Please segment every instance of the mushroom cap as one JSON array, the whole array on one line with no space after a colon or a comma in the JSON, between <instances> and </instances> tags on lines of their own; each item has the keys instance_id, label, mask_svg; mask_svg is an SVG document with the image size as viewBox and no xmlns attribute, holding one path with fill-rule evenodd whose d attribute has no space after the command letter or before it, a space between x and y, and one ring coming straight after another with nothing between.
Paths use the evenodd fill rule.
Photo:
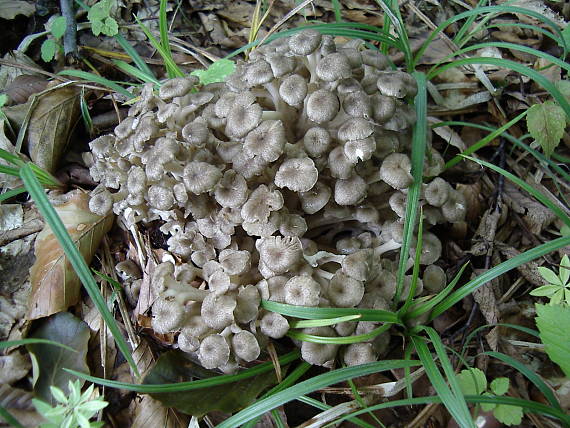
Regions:
<instances>
[{"instance_id":1,"label":"mushroom cap","mask_svg":"<svg viewBox=\"0 0 570 428\"><path fill-rule=\"evenodd\" d=\"M361 117L357 117L346 120L348 121L344 122L338 130L338 137L341 141L345 141L354 140L364 139L372 135L374 131L374 125L369 121Z\"/></svg>"},{"instance_id":2,"label":"mushroom cap","mask_svg":"<svg viewBox=\"0 0 570 428\"><path fill-rule=\"evenodd\" d=\"M294 71L296 64L295 57L286 56L280 53L266 55L265 60L270 64L274 77L278 78L283 76Z\"/></svg>"},{"instance_id":3,"label":"mushroom cap","mask_svg":"<svg viewBox=\"0 0 570 428\"><path fill-rule=\"evenodd\" d=\"M182 326L186 318L186 314L182 305L175 300L168 300L168 299L159 297L159 298L155 300L152 306L152 319L151 324L154 331L160 334L164 334L175 331Z\"/></svg>"},{"instance_id":4,"label":"mushroom cap","mask_svg":"<svg viewBox=\"0 0 570 428\"><path fill-rule=\"evenodd\" d=\"M335 202L340 205L355 205L363 199L366 195L367 185L365 180L357 174L347 179L340 179L335 181L334 198Z\"/></svg>"},{"instance_id":5,"label":"mushroom cap","mask_svg":"<svg viewBox=\"0 0 570 428\"><path fill-rule=\"evenodd\" d=\"M436 262L441 256L442 250L442 246L441 242L436 235L430 232L424 232L422 239L422 244L420 260L420 264L425 265L430 265ZM416 244L409 250L410 257L415 257L415 251Z\"/></svg>"},{"instance_id":6,"label":"mushroom cap","mask_svg":"<svg viewBox=\"0 0 570 428\"><path fill-rule=\"evenodd\" d=\"M243 330L233 335L231 341L233 351L236 356L248 362L255 360L259 356L260 352L259 344L256 338L252 333L248 331Z\"/></svg>"},{"instance_id":7,"label":"mushroom cap","mask_svg":"<svg viewBox=\"0 0 570 428\"><path fill-rule=\"evenodd\" d=\"M207 126L205 122L201 121L196 121L189 123L182 128L182 136L186 142L194 146L199 147L203 147L207 140L209 135L209 131Z\"/></svg>"},{"instance_id":8,"label":"mushroom cap","mask_svg":"<svg viewBox=\"0 0 570 428\"><path fill-rule=\"evenodd\" d=\"M298 306L318 306L320 299L319 300L320 292L320 284L314 280L310 276L306 276L295 276L288 280L285 286L285 303Z\"/></svg>"},{"instance_id":9,"label":"mushroom cap","mask_svg":"<svg viewBox=\"0 0 570 428\"><path fill-rule=\"evenodd\" d=\"M313 127L307 130L303 138L303 144L306 152L312 157L319 157L327 152L330 146L331 142L331 137L329 133L325 128L319 127Z\"/></svg>"},{"instance_id":10,"label":"mushroom cap","mask_svg":"<svg viewBox=\"0 0 570 428\"><path fill-rule=\"evenodd\" d=\"M303 341L301 345L301 355L304 360L311 364L318 365L322 365L334 359L338 350L338 345L324 344ZM303 329L303 333L327 337L336 337L336 332L330 327L318 327L314 328Z\"/></svg>"},{"instance_id":11,"label":"mushroom cap","mask_svg":"<svg viewBox=\"0 0 570 428\"><path fill-rule=\"evenodd\" d=\"M247 199L248 193L248 188L246 180L243 176L232 169L229 169L225 171L223 176L217 184L214 191L214 196L216 200L222 207L237 208L243 205Z\"/></svg>"},{"instance_id":12,"label":"mushroom cap","mask_svg":"<svg viewBox=\"0 0 570 428\"><path fill-rule=\"evenodd\" d=\"M343 146L337 146L329 152L328 161L328 166L332 177L342 179L347 179L353 174L354 170L354 165L346 155Z\"/></svg>"},{"instance_id":13,"label":"mushroom cap","mask_svg":"<svg viewBox=\"0 0 570 428\"><path fill-rule=\"evenodd\" d=\"M403 153L392 153L385 158L380 169L380 175L383 181L395 189L402 190L408 188L413 182L413 178L411 175L411 162L408 156Z\"/></svg>"},{"instance_id":14,"label":"mushroom cap","mask_svg":"<svg viewBox=\"0 0 570 428\"><path fill-rule=\"evenodd\" d=\"M113 199L112 194L106 189L93 195L92 195L89 201L89 208L92 213L102 216L105 216L111 212L113 205Z\"/></svg>"},{"instance_id":15,"label":"mushroom cap","mask_svg":"<svg viewBox=\"0 0 570 428\"><path fill-rule=\"evenodd\" d=\"M198 84L198 79L194 76L190 76L188 77L184 77L172 78L167 80L160 85L159 92L159 97L164 100L169 100L175 97L181 97L185 95L190 92L194 85Z\"/></svg>"},{"instance_id":16,"label":"mushroom cap","mask_svg":"<svg viewBox=\"0 0 570 428\"><path fill-rule=\"evenodd\" d=\"M371 97L372 111L372 116L375 122L379 124L385 123L391 119L396 112L397 104L395 98L383 95L378 93L374 93Z\"/></svg>"},{"instance_id":17,"label":"mushroom cap","mask_svg":"<svg viewBox=\"0 0 570 428\"><path fill-rule=\"evenodd\" d=\"M369 97L364 91L360 90L356 90L347 94L343 99L342 104L343 110L349 115L355 117L366 118L372 116L372 108Z\"/></svg>"},{"instance_id":18,"label":"mushroom cap","mask_svg":"<svg viewBox=\"0 0 570 428\"><path fill-rule=\"evenodd\" d=\"M302 56L306 56L310 54L316 50L320 45L322 37L320 32L316 30L311 29L307 29L294 33L289 39L289 48L293 54Z\"/></svg>"},{"instance_id":19,"label":"mushroom cap","mask_svg":"<svg viewBox=\"0 0 570 428\"><path fill-rule=\"evenodd\" d=\"M201 310L201 314L205 324L216 330L220 330L234 322L234 317L233 312L236 306L236 300L233 296L227 295L217 295L213 293L209 293L202 303Z\"/></svg>"},{"instance_id":20,"label":"mushroom cap","mask_svg":"<svg viewBox=\"0 0 570 428\"><path fill-rule=\"evenodd\" d=\"M276 185L281 188L286 187L295 192L307 192L314 186L318 178L318 171L312 159L307 157L305 158L295 158L285 160L280 166L275 176L274 180Z\"/></svg>"},{"instance_id":21,"label":"mushroom cap","mask_svg":"<svg viewBox=\"0 0 570 428\"><path fill-rule=\"evenodd\" d=\"M259 253L260 262L262 262L272 271L276 274L282 274L296 267L296 266L302 258L302 246L298 237L292 237L271 236L259 239L255 244Z\"/></svg>"},{"instance_id":22,"label":"mushroom cap","mask_svg":"<svg viewBox=\"0 0 570 428\"><path fill-rule=\"evenodd\" d=\"M256 286L250 284L240 289L238 293L237 300L237 305L234 311L234 315L237 321L245 324L257 318L259 310L260 299L260 294Z\"/></svg>"},{"instance_id":23,"label":"mushroom cap","mask_svg":"<svg viewBox=\"0 0 570 428\"><path fill-rule=\"evenodd\" d=\"M307 99L306 110L307 117L313 122L320 123L331 121L336 116L339 111L340 105L338 98L334 93L325 89L319 89L310 94Z\"/></svg>"},{"instance_id":24,"label":"mushroom cap","mask_svg":"<svg viewBox=\"0 0 570 428\"><path fill-rule=\"evenodd\" d=\"M222 177L220 170L213 165L205 162L191 161L185 166L183 173L183 179L187 190L196 195L211 191Z\"/></svg>"},{"instance_id":25,"label":"mushroom cap","mask_svg":"<svg viewBox=\"0 0 570 428\"><path fill-rule=\"evenodd\" d=\"M443 215L446 220L452 223L463 221L465 217L467 209L467 203L464 195L460 192L452 188L450 189L447 201L441 206L441 210Z\"/></svg>"},{"instance_id":26,"label":"mushroom cap","mask_svg":"<svg viewBox=\"0 0 570 428\"><path fill-rule=\"evenodd\" d=\"M319 62L316 68L316 74L322 81L330 82L346 78L352 77L352 68L348 59L344 54L336 52L325 55Z\"/></svg>"},{"instance_id":27,"label":"mushroom cap","mask_svg":"<svg viewBox=\"0 0 570 428\"><path fill-rule=\"evenodd\" d=\"M289 329L289 325L288 321L285 317L280 314L273 312L267 312L262 316L260 323L260 329L263 334L272 338L277 339L281 338L285 336Z\"/></svg>"},{"instance_id":28,"label":"mushroom cap","mask_svg":"<svg viewBox=\"0 0 570 428\"><path fill-rule=\"evenodd\" d=\"M371 49L366 49L361 52L362 63L373 67L379 70L382 70L388 67L389 61L387 57L377 50Z\"/></svg>"},{"instance_id":29,"label":"mushroom cap","mask_svg":"<svg viewBox=\"0 0 570 428\"><path fill-rule=\"evenodd\" d=\"M195 352L199 349L200 343L199 338L191 335L187 332L184 327L177 337L177 344L179 349L184 352L190 353Z\"/></svg>"},{"instance_id":30,"label":"mushroom cap","mask_svg":"<svg viewBox=\"0 0 570 428\"><path fill-rule=\"evenodd\" d=\"M257 187L249 196L248 200L244 204L241 209L241 216L245 222L267 222L268 219L272 211L279 211L283 206L284 202L282 194L277 190L270 191L266 185L262 184Z\"/></svg>"},{"instance_id":31,"label":"mushroom cap","mask_svg":"<svg viewBox=\"0 0 570 428\"><path fill-rule=\"evenodd\" d=\"M269 82L273 80L274 78L271 66L268 62L262 59L256 60L258 61L247 63L244 77L247 82L249 86L254 86L264 84Z\"/></svg>"},{"instance_id":32,"label":"mushroom cap","mask_svg":"<svg viewBox=\"0 0 570 428\"><path fill-rule=\"evenodd\" d=\"M370 267L373 262L373 252L369 249L363 249L348 255L344 258L341 264L342 271L347 275L359 281L367 281L370 270Z\"/></svg>"},{"instance_id":33,"label":"mushroom cap","mask_svg":"<svg viewBox=\"0 0 570 428\"><path fill-rule=\"evenodd\" d=\"M235 104L228 112L225 131L226 135L233 137L243 137L257 126L261 122L263 110L259 104L253 104L246 106Z\"/></svg>"},{"instance_id":34,"label":"mushroom cap","mask_svg":"<svg viewBox=\"0 0 570 428\"><path fill-rule=\"evenodd\" d=\"M382 95L399 98L403 98L407 96L415 96L417 92L417 83L413 77L407 73L399 71L384 71L380 73L377 82L378 89Z\"/></svg>"},{"instance_id":35,"label":"mushroom cap","mask_svg":"<svg viewBox=\"0 0 570 428\"><path fill-rule=\"evenodd\" d=\"M266 162L271 162L276 161L283 152L283 149L286 142L285 131L283 124L280 120L268 120L262 122L259 126L250 132L246 136L243 148L245 154L250 157L259 156Z\"/></svg>"},{"instance_id":36,"label":"mushroom cap","mask_svg":"<svg viewBox=\"0 0 570 428\"><path fill-rule=\"evenodd\" d=\"M148 200L150 205L155 208L161 210L167 210L171 209L175 201L172 189L162 185L152 185L148 191Z\"/></svg>"},{"instance_id":37,"label":"mushroom cap","mask_svg":"<svg viewBox=\"0 0 570 428\"><path fill-rule=\"evenodd\" d=\"M248 271L250 267L250 261L251 257L250 252L246 251L242 251L231 249L225 249L220 252L218 259L225 272L229 275L240 275Z\"/></svg>"},{"instance_id":38,"label":"mushroom cap","mask_svg":"<svg viewBox=\"0 0 570 428\"><path fill-rule=\"evenodd\" d=\"M202 341L199 348L198 357L202 366L207 369L213 369L224 365L228 362L230 354L230 349L223 335L217 334L207 336Z\"/></svg>"},{"instance_id":39,"label":"mushroom cap","mask_svg":"<svg viewBox=\"0 0 570 428\"><path fill-rule=\"evenodd\" d=\"M299 106L303 101L306 97L307 93L307 82L305 78L297 74L293 74L285 78L282 82L279 88L279 94L284 101L289 105L294 106Z\"/></svg>"},{"instance_id":40,"label":"mushroom cap","mask_svg":"<svg viewBox=\"0 0 570 428\"><path fill-rule=\"evenodd\" d=\"M314 214L324 208L330 199L332 192L330 188L325 183L317 182L313 188L307 192L303 192L299 193L299 197L303 211L308 214Z\"/></svg>"},{"instance_id":41,"label":"mushroom cap","mask_svg":"<svg viewBox=\"0 0 570 428\"><path fill-rule=\"evenodd\" d=\"M331 280L327 289L327 297L332 303L338 307L353 307L359 304L364 294L365 289L363 283L347 275L339 270L335 274Z\"/></svg>"},{"instance_id":42,"label":"mushroom cap","mask_svg":"<svg viewBox=\"0 0 570 428\"><path fill-rule=\"evenodd\" d=\"M436 265L432 264L426 267L423 274L422 279L424 287L431 293L437 293L441 291L445 286L447 281L447 277L445 271L440 267Z\"/></svg>"},{"instance_id":43,"label":"mushroom cap","mask_svg":"<svg viewBox=\"0 0 570 428\"><path fill-rule=\"evenodd\" d=\"M407 201L407 195L404 193L399 191L392 194L389 199L389 203L390 207L396 214L400 218L404 218L405 216Z\"/></svg>"},{"instance_id":44,"label":"mushroom cap","mask_svg":"<svg viewBox=\"0 0 570 428\"><path fill-rule=\"evenodd\" d=\"M427 202L431 205L436 207L440 207L445 204L448 199L451 187L446 181L439 177L436 177L426 186L424 192L424 196Z\"/></svg>"},{"instance_id":45,"label":"mushroom cap","mask_svg":"<svg viewBox=\"0 0 570 428\"><path fill-rule=\"evenodd\" d=\"M344 146L344 152L349 161L355 164L360 161L366 161L372 158L372 156L375 152L376 148L376 140L372 137L362 139L347 141Z\"/></svg>"},{"instance_id":46,"label":"mushroom cap","mask_svg":"<svg viewBox=\"0 0 570 428\"><path fill-rule=\"evenodd\" d=\"M343 357L344 363L348 366L354 366L377 361L377 355L372 344L370 343L354 343L349 345L348 345L344 351Z\"/></svg>"}]
</instances>

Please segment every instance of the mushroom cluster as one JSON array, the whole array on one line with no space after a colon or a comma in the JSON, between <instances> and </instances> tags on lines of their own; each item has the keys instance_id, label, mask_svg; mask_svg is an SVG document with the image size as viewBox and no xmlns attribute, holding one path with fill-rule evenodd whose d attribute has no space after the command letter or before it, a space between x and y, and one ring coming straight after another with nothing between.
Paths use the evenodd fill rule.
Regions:
<instances>
[{"instance_id":1,"label":"mushroom cluster","mask_svg":"<svg viewBox=\"0 0 570 428\"><path fill-rule=\"evenodd\" d=\"M309 28L256 49L224 83L209 84L196 91L195 77L168 79L156 93L150 84L143 87L139 101L131 107L128 117L110 134L94 140L86 157L92 177L101 183L93 193L89 208L100 215L112 210L132 223L160 220L169 250L185 262L180 267L168 262L159 265L152 280L161 293L152 306L153 327L158 333L176 332L179 349L196 354L204 367L231 371L241 362L255 360L270 338L282 338L290 328L287 318L260 308L261 299L301 306L388 309L395 295L395 274L402 238L407 190L412 183L410 155L411 128L416 116L409 102L418 90L414 78L405 72L389 70L387 57L355 40L337 45L332 38ZM435 292L446 284L445 272L435 264L441 254L441 242L428 228L438 223L462 221L466 204L462 195L438 175L443 171L443 157L427 142L425 170L426 180L421 198L426 220L421 260L424 270L416 292ZM382 335L370 341L343 347L341 356L348 366L374 360L386 347L390 335ZM333 326L307 329L305 333L326 336L362 335L379 326L372 322L344 323ZM303 358L312 364L325 365L335 359L340 346L300 342ZM415 248L411 248L410 267Z\"/></svg>"}]
</instances>

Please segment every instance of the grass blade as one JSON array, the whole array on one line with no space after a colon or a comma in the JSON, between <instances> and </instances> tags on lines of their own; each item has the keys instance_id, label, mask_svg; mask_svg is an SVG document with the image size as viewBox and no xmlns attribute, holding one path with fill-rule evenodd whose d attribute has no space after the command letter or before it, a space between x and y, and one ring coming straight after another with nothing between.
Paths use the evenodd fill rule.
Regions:
<instances>
[{"instance_id":1,"label":"grass blade","mask_svg":"<svg viewBox=\"0 0 570 428\"><path fill-rule=\"evenodd\" d=\"M0 203L2 203L2 202L18 195L26 192L26 191L25 187L19 187L14 189L4 192L6 193L0 194Z\"/></svg>"},{"instance_id":2,"label":"grass blade","mask_svg":"<svg viewBox=\"0 0 570 428\"><path fill-rule=\"evenodd\" d=\"M24 165L20 171L20 175L28 192L35 202L38 209L52 230L63 250L67 258L73 267L90 297L100 313L110 331L115 339L117 346L131 367L134 373L138 375L138 371L130 351L129 347L122 334L113 316L108 309L105 301L101 294L97 285L94 280L84 259L73 242L60 218L53 208L29 165Z\"/></svg>"},{"instance_id":3,"label":"grass blade","mask_svg":"<svg viewBox=\"0 0 570 428\"><path fill-rule=\"evenodd\" d=\"M24 428L14 416L6 409L1 405L0 406L0 417L6 422L13 427L18 428Z\"/></svg>"},{"instance_id":4,"label":"grass blade","mask_svg":"<svg viewBox=\"0 0 570 428\"><path fill-rule=\"evenodd\" d=\"M0 342L0 349L8 348L31 344L44 344L51 345L63 348L69 351L76 352L76 350L64 344L46 339L37 339L23 339L10 341L6 341Z\"/></svg>"},{"instance_id":5,"label":"grass blade","mask_svg":"<svg viewBox=\"0 0 570 428\"><path fill-rule=\"evenodd\" d=\"M156 85L156 86L160 86L160 82L154 76L146 74L139 69L131 65L124 61L120 60L113 60L113 63L122 71L134 77L143 82L148 83L152 83Z\"/></svg>"},{"instance_id":6,"label":"grass blade","mask_svg":"<svg viewBox=\"0 0 570 428\"><path fill-rule=\"evenodd\" d=\"M137 384L114 381L96 377L72 370L64 369L68 372L78 377L97 384L114 388L143 393L151 393L156 394L188 391L220 385L227 384L252 377L260 374L269 372L274 369L273 362L269 361L232 375L221 375L210 378L192 381L158 385L148 384ZM284 365L292 362L298 359L300 355L300 351L293 351L279 358L280 365Z\"/></svg>"},{"instance_id":7,"label":"grass blade","mask_svg":"<svg viewBox=\"0 0 570 428\"><path fill-rule=\"evenodd\" d=\"M395 296L393 301L397 303L404 287L404 280L409 251L418 215L419 200L423 181L423 169L426 145L427 125L427 94L426 87L427 83L425 74L415 71L414 76L417 82L418 87L418 91L414 101L416 113L416 121L413 132L411 162L412 166L411 173L413 177L413 182L408 191L403 234L403 240L400 252L400 257L397 275L397 284Z\"/></svg>"},{"instance_id":8,"label":"grass blade","mask_svg":"<svg viewBox=\"0 0 570 428\"><path fill-rule=\"evenodd\" d=\"M110 89L123 95L129 99L133 98L134 95L124 88L115 82L92 73L78 70L63 70L57 74L66 75L79 78L83 80L94 82L106 87Z\"/></svg>"},{"instance_id":9,"label":"grass blade","mask_svg":"<svg viewBox=\"0 0 570 428\"><path fill-rule=\"evenodd\" d=\"M333 344L337 345L357 343L374 339L377 336L389 330L392 324L385 324L365 334L349 336L329 337L314 335L292 330L287 333L287 336L296 339L308 342L326 344Z\"/></svg>"},{"instance_id":10,"label":"grass blade","mask_svg":"<svg viewBox=\"0 0 570 428\"><path fill-rule=\"evenodd\" d=\"M338 369L317 376L299 383L271 396L265 398L258 401L219 424L217 428L234 428L250 420L301 396L327 386L348 380L357 377L379 372L399 368L418 365L418 361L389 360L356 366Z\"/></svg>"},{"instance_id":11,"label":"grass blade","mask_svg":"<svg viewBox=\"0 0 570 428\"><path fill-rule=\"evenodd\" d=\"M570 245L570 237L561 237L533 248L498 265L484 272L454 292L436 306L433 311L428 321L432 320L438 316L488 282L507 272L535 259L551 252Z\"/></svg>"},{"instance_id":12,"label":"grass blade","mask_svg":"<svg viewBox=\"0 0 570 428\"><path fill-rule=\"evenodd\" d=\"M348 316L332 318L328 319L310 320L289 321L290 328L304 328L315 327L328 326L344 322L359 320L361 319L361 315L348 315Z\"/></svg>"},{"instance_id":13,"label":"grass blade","mask_svg":"<svg viewBox=\"0 0 570 428\"><path fill-rule=\"evenodd\" d=\"M284 315L296 318L305 319L327 319L345 316L356 315L360 315L360 321L372 321L392 323L398 323L398 319L395 313L387 311L370 309L350 308L329 308L311 307L297 306L274 302L272 301L262 300L261 305L264 309Z\"/></svg>"}]
</instances>

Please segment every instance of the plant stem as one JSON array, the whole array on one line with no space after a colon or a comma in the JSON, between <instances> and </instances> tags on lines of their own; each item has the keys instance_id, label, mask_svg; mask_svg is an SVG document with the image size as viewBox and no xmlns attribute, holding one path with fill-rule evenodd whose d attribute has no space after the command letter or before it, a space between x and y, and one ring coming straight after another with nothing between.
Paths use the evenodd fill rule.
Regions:
<instances>
[{"instance_id":1,"label":"plant stem","mask_svg":"<svg viewBox=\"0 0 570 428\"><path fill-rule=\"evenodd\" d=\"M66 59L66 62L73 63L78 59L77 40L77 26L75 18L75 11L71 0L60 0L60 7L62 15L66 18L66 29L63 37L64 51Z\"/></svg>"}]
</instances>

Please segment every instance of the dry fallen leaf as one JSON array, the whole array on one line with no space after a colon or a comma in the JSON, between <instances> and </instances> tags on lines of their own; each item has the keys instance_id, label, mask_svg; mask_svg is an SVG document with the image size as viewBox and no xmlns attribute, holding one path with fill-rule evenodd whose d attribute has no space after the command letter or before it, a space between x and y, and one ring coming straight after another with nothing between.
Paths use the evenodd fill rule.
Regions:
<instances>
[{"instance_id":1,"label":"dry fallen leaf","mask_svg":"<svg viewBox=\"0 0 570 428\"><path fill-rule=\"evenodd\" d=\"M30 271L30 280L32 284L32 291L28 308L28 319L35 319L53 314L66 309L79 301L80 282L70 263L64 254L56 238L47 225L37 237L35 250L36 260ZM115 216L111 213L104 217L93 214L88 208L89 196L81 191L74 191L65 195L66 201L55 208L75 243L81 252L87 263L89 263L98 247L101 239L110 229Z\"/></svg>"},{"instance_id":2,"label":"dry fallen leaf","mask_svg":"<svg viewBox=\"0 0 570 428\"><path fill-rule=\"evenodd\" d=\"M550 210L543 205L532 198L530 198L524 193L512 184L507 182L504 189L505 200L512 210L522 215L525 223L532 233L539 234L556 219L556 215Z\"/></svg>"},{"instance_id":3,"label":"dry fallen leaf","mask_svg":"<svg viewBox=\"0 0 570 428\"><path fill-rule=\"evenodd\" d=\"M63 87L45 94L31 104L32 111L27 131L27 147L31 158L36 164L50 172L54 172L57 167L59 160L67 145L80 113L79 96L77 89L67 87Z\"/></svg>"}]
</instances>

